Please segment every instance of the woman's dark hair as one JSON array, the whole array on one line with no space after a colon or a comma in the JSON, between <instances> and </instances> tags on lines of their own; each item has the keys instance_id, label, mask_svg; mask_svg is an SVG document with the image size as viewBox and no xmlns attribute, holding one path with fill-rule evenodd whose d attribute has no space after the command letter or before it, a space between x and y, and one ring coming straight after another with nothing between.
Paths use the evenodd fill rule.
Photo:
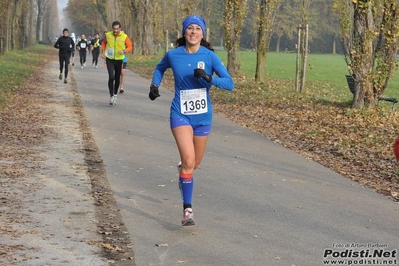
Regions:
<instances>
[{"instance_id":1,"label":"woman's dark hair","mask_svg":"<svg viewBox=\"0 0 399 266\"><path fill-rule=\"evenodd\" d=\"M214 52L214 50L211 43L205 40L206 39L201 39L200 45L201 45L210 50ZM175 44L177 47L186 45L186 40L184 36L176 40Z\"/></svg>"}]
</instances>

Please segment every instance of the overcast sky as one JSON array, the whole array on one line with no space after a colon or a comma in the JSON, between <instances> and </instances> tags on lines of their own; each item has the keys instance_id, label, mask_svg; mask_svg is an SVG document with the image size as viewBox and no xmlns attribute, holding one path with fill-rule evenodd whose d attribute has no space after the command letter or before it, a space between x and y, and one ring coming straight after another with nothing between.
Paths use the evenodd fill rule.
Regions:
<instances>
[{"instance_id":1,"label":"overcast sky","mask_svg":"<svg viewBox=\"0 0 399 266\"><path fill-rule=\"evenodd\" d=\"M63 17L63 12L62 10L67 6L68 0L57 0L57 7L58 5L60 19L64 18Z\"/></svg>"},{"instance_id":2,"label":"overcast sky","mask_svg":"<svg viewBox=\"0 0 399 266\"><path fill-rule=\"evenodd\" d=\"M66 21L65 22L63 9L67 6L68 0L57 0L58 11L60 20L59 30L60 30L66 27L68 28L70 23ZM83 0L86 1L88 0Z\"/></svg>"},{"instance_id":3,"label":"overcast sky","mask_svg":"<svg viewBox=\"0 0 399 266\"><path fill-rule=\"evenodd\" d=\"M59 9L61 10L66 7L68 0L57 0Z\"/></svg>"}]
</instances>

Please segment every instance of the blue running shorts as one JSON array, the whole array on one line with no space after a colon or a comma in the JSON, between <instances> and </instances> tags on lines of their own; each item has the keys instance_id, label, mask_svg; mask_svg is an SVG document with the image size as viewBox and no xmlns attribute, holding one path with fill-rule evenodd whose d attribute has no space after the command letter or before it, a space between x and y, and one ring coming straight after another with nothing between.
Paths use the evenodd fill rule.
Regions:
<instances>
[{"instance_id":1,"label":"blue running shorts","mask_svg":"<svg viewBox=\"0 0 399 266\"><path fill-rule=\"evenodd\" d=\"M170 125L171 129L181 126L192 126L194 133L194 136L208 136L210 133L211 129L211 125L201 125L193 126L186 120L181 118L176 119L176 118L170 120Z\"/></svg>"}]
</instances>

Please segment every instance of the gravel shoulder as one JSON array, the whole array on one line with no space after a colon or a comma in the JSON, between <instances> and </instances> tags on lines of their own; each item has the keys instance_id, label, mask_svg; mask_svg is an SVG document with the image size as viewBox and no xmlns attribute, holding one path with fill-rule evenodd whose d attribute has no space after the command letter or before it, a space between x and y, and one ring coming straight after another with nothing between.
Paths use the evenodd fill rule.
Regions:
<instances>
[{"instance_id":1,"label":"gravel shoulder","mask_svg":"<svg viewBox=\"0 0 399 266\"><path fill-rule=\"evenodd\" d=\"M76 265L134 265L134 258L130 241L106 178L102 161L85 117L71 69L68 84L64 84L58 77L58 63L54 55L31 76L24 86L18 89L17 94L6 109L0 110L0 214L0 265L59 265L63 264Z\"/></svg>"}]
</instances>

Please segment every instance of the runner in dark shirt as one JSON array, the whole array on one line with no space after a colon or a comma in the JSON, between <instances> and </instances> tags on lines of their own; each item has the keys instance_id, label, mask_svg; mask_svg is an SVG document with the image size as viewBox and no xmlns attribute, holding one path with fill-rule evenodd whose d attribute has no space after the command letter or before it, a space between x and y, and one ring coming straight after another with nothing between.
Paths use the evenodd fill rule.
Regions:
<instances>
[{"instance_id":1,"label":"runner in dark shirt","mask_svg":"<svg viewBox=\"0 0 399 266\"><path fill-rule=\"evenodd\" d=\"M90 45L92 48L92 66L94 65L97 70L98 67L98 60L100 52L100 48L101 44L100 43L99 35L100 34L96 33L94 39L91 40L91 44Z\"/></svg>"},{"instance_id":2,"label":"runner in dark shirt","mask_svg":"<svg viewBox=\"0 0 399 266\"><path fill-rule=\"evenodd\" d=\"M63 31L63 36L57 39L56 43L54 45L55 48L59 49L59 56L60 70L59 79L62 80L63 76L63 71L65 67L64 83L67 83L68 71L69 62L71 55L75 48L75 44L72 38L68 36L69 34L68 29L65 28Z\"/></svg>"},{"instance_id":3,"label":"runner in dark shirt","mask_svg":"<svg viewBox=\"0 0 399 266\"><path fill-rule=\"evenodd\" d=\"M79 51L80 60L81 68L82 69L86 66L85 64L86 60L86 56L88 47L89 47L89 43L87 39L86 38L85 34L83 34L82 33L81 38L78 42L76 46Z\"/></svg>"}]
</instances>

